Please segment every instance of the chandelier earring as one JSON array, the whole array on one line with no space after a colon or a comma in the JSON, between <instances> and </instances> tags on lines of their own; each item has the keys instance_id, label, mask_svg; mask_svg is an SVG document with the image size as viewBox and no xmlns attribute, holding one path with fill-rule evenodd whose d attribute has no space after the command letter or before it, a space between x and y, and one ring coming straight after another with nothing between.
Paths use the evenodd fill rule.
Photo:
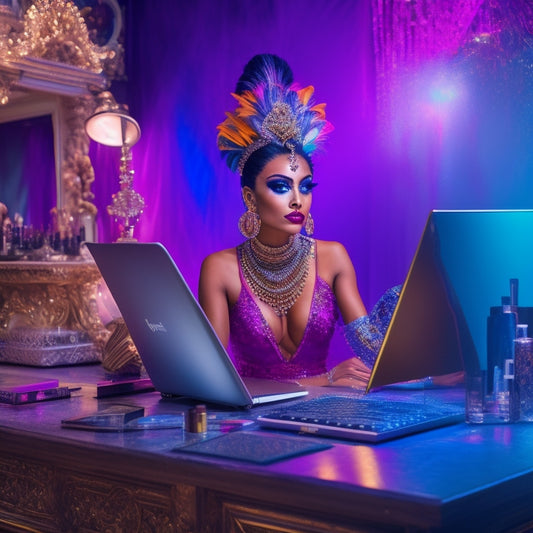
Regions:
<instances>
[{"instance_id":1,"label":"chandelier earring","mask_svg":"<svg viewBox=\"0 0 533 533\"><path fill-rule=\"evenodd\" d=\"M307 235L307 236L311 237L314 233L314 221L311 215L311 213L308 213L304 228Z\"/></svg>"},{"instance_id":2,"label":"chandelier earring","mask_svg":"<svg viewBox=\"0 0 533 533\"><path fill-rule=\"evenodd\" d=\"M250 239L255 238L258 234L260 229L261 223L260 217L255 210L255 207L251 206L247 206L247 211L240 216L238 223L239 231L245 238Z\"/></svg>"}]
</instances>

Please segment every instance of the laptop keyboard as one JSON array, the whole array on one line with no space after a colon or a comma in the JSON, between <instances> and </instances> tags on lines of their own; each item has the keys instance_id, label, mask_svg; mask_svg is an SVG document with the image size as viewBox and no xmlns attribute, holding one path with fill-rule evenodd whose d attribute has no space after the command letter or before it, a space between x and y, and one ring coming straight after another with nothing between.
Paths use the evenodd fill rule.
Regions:
<instances>
[{"instance_id":1,"label":"laptop keyboard","mask_svg":"<svg viewBox=\"0 0 533 533\"><path fill-rule=\"evenodd\" d=\"M341 429L378 434L396 433L410 427L423 427L440 419L446 419L453 415L458 415L458 410L438 405L381 399L369 399L340 396L325 396L284 407L259 417L257 422L261 423L262 419L313 426L320 426L333 429Z\"/></svg>"}]
</instances>

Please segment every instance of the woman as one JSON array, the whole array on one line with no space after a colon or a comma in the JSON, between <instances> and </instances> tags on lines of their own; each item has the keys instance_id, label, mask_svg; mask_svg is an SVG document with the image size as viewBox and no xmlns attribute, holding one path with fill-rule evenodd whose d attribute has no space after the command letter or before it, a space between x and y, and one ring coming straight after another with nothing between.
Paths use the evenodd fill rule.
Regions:
<instances>
[{"instance_id":1,"label":"woman","mask_svg":"<svg viewBox=\"0 0 533 533\"><path fill-rule=\"evenodd\" d=\"M264 54L254 57L246 66L233 95L238 100L238 108L219 126L218 145L230 168L241 175L242 196L246 209L239 222L239 228L247 240L237 247L213 253L204 260L200 275L199 300L221 342L229 349L242 376L265 377L317 385L329 384L363 386L369 377L369 371L382 338L382 329L370 321L358 290L355 269L342 244L312 239L313 223L310 211L315 185L311 156L331 128L325 117L324 106L312 103L313 87L298 90L294 85L292 73L286 62L276 56ZM340 312L347 338L360 358L350 358L328 372L326 366L328 350ZM396 301L384 300L377 313L386 323Z\"/></svg>"}]
</instances>

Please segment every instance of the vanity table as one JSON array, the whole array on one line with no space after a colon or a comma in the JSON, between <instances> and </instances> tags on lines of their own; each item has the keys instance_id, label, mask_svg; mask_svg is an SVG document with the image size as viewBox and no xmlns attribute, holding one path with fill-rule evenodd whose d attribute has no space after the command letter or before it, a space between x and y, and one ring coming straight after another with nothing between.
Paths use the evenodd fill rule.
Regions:
<instances>
[{"instance_id":1,"label":"vanity table","mask_svg":"<svg viewBox=\"0 0 533 533\"><path fill-rule=\"evenodd\" d=\"M96 298L101 276L94 262L80 258L79 260L56 261L0 261L0 362L37 366L51 366L101 361L103 347L109 333L100 319Z\"/></svg>"},{"instance_id":2,"label":"vanity table","mask_svg":"<svg viewBox=\"0 0 533 533\"><path fill-rule=\"evenodd\" d=\"M12 128L21 123L27 126L20 128L20 146L9 146L10 136L6 135L1 149L14 158L17 153L22 163L32 156L30 137L23 136L26 131L34 131L33 125L44 118L51 127L48 135L53 153L42 155L54 163L53 171L40 174L30 167L3 168L0 186L0 201L6 204L11 220L18 212L32 226L47 225L49 220L32 221L30 215L47 211L50 206L38 203L38 209L19 201L29 189L35 198L45 189L56 199L54 232L67 231L71 222L84 231L85 241L97 240L95 220L97 212L91 187L95 177L89 154L89 139L85 132L85 121L95 111L97 94L108 89L115 76L123 70L123 49L120 37L122 23L119 6L115 0L109 0L106 4L114 13L114 31L106 42L95 44L80 11L74 3L55 0L36 2L30 1L21 7L19 2L0 2L0 20L2 43L0 54L0 123ZM86 258L33 261L9 261L7 257L0 258L0 362L37 366L56 366L101 361L103 349L108 333L98 314L96 295L101 278L95 264ZM5 212L0 223L6 223ZM31 182L27 175L36 177Z\"/></svg>"}]
</instances>

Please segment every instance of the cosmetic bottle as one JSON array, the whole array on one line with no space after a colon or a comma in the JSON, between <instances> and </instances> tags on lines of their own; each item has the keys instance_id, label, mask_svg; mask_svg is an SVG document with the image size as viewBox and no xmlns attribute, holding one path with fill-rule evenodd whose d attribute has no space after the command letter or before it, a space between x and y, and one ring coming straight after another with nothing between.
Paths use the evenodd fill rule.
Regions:
<instances>
[{"instance_id":1,"label":"cosmetic bottle","mask_svg":"<svg viewBox=\"0 0 533 533\"><path fill-rule=\"evenodd\" d=\"M502 307L491 308L491 312L487 320L487 399L492 405L492 422L515 422L518 418L517 394L514 376L514 355L517 321L517 314L512 311L510 297L506 296L502 298Z\"/></svg>"},{"instance_id":2,"label":"cosmetic bottle","mask_svg":"<svg viewBox=\"0 0 533 533\"><path fill-rule=\"evenodd\" d=\"M524 324L520 324L517 328L517 337L515 341L515 376L519 408L519 419L522 421L533 421L533 338L528 337L528 325Z\"/></svg>"},{"instance_id":3,"label":"cosmetic bottle","mask_svg":"<svg viewBox=\"0 0 533 533\"><path fill-rule=\"evenodd\" d=\"M185 419L185 430L192 433L205 433L207 430L207 413L205 405L196 405L198 406L189 409L186 414Z\"/></svg>"},{"instance_id":4,"label":"cosmetic bottle","mask_svg":"<svg viewBox=\"0 0 533 533\"><path fill-rule=\"evenodd\" d=\"M513 277L510 281L510 298L509 296L510 311L514 313L518 316L518 298L519 280Z\"/></svg>"},{"instance_id":5,"label":"cosmetic bottle","mask_svg":"<svg viewBox=\"0 0 533 533\"><path fill-rule=\"evenodd\" d=\"M510 298L504 295L501 307L492 307L490 314L487 320L487 352L488 392L494 391L494 384L495 368L499 369L500 374L504 369L506 359L514 359L514 341L516 337L517 315L511 311Z\"/></svg>"}]
</instances>

